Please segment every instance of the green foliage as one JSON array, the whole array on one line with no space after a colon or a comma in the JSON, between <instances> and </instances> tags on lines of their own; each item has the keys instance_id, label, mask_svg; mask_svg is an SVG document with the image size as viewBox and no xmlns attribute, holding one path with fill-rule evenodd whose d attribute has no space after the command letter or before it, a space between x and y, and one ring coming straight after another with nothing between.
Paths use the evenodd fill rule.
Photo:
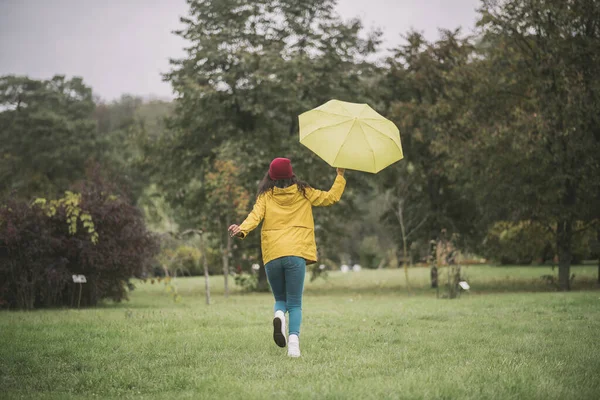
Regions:
<instances>
[{"instance_id":1,"label":"green foliage","mask_svg":"<svg viewBox=\"0 0 600 400\"><path fill-rule=\"evenodd\" d=\"M143 211L146 222L150 230L160 233L165 234L169 232L176 232L180 229L174 219L174 211L166 200L164 194L161 193L156 184L151 184L147 187L146 187L138 199L138 206Z\"/></svg>"},{"instance_id":2,"label":"green foliage","mask_svg":"<svg viewBox=\"0 0 600 400\"><path fill-rule=\"evenodd\" d=\"M157 144L162 151L154 165L161 165L160 175L167 175L163 187L171 192L170 201L189 210L181 216L187 221L193 220L200 209L209 209L203 184L206 174L213 169L213 161L224 149L240 170L240 181L249 193L255 193L257 181L265 174L269 163L276 156L292 157L297 173L317 187L330 185L333 177L323 173L326 164L297 143L297 115L334 97L359 101L367 99L368 77L374 67L365 61L379 39L375 33L366 40L360 37L362 28L359 21L341 22L334 13L334 1L324 0L311 2L267 1L249 4L233 1L190 1L190 16L182 19L186 27L177 34L192 41L186 59L173 61L173 69L166 77L172 84L178 96L174 117L168 122L172 135ZM168 155L168 159L162 159L160 155Z\"/></svg>"},{"instance_id":3,"label":"green foliage","mask_svg":"<svg viewBox=\"0 0 600 400\"><path fill-rule=\"evenodd\" d=\"M224 253L229 254L232 250L232 241L226 229L233 223L237 223L245 218L249 205L250 196L248 192L244 187L243 182L240 177L241 173L240 169L233 160L225 160L217 158L211 168L211 171L206 174L203 190L205 190L205 202L202 211L202 226L210 232L212 232L214 237L219 240L219 245Z\"/></svg>"},{"instance_id":4,"label":"green foliage","mask_svg":"<svg viewBox=\"0 0 600 400\"><path fill-rule=\"evenodd\" d=\"M0 194L13 191L27 199L35 195L48 195L53 196L63 192L74 182L83 178L86 164L90 160L102 161L107 148L107 142L98 135L92 116L95 108L91 89L84 84L82 78L73 78L69 81L63 76L56 76L49 80L41 81L11 75L0 77L0 151Z\"/></svg>"},{"instance_id":5,"label":"green foliage","mask_svg":"<svg viewBox=\"0 0 600 400\"><path fill-rule=\"evenodd\" d=\"M249 195L242 185L240 177L240 168L231 160L225 160L217 159L206 177L207 202L206 206L211 210L211 215L219 217L223 220L237 221L239 219L244 217L249 206Z\"/></svg>"},{"instance_id":6,"label":"green foliage","mask_svg":"<svg viewBox=\"0 0 600 400\"><path fill-rule=\"evenodd\" d=\"M57 211L62 208L65 212L67 220L69 234L73 235L77 233L78 222L80 222L87 231L90 236L90 241L95 245L98 241L98 234L95 230L95 227L90 214L82 210L80 206L81 200L81 194L77 194L69 191L68 190L63 198L47 202L47 200L43 198L34 199L33 206L38 206L46 213L48 217L52 217L56 215Z\"/></svg>"},{"instance_id":7,"label":"green foliage","mask_svg":"<svg viewBox=\"0 0 600 400\"><path fill-rule=\"evenodd\" d=\"M449 77L454 90L448 93L441 110L454 117L438 142L438 153L450 156L445 164L448 174L454 177L459 186L470 188L484 223L492 224L498 221L534 221L546 227L555 226L560 282L562 289L569 289L569 267L573 256L575 225L577 220L590 222L597 217L597 202L600 191L600 168L596 160L600 149L600 124L598 118L600 91L597 78L600 74L600 32L595 22L600 16L600 6L597 1L587 0L578 2L509 0L504 2L484 1L479 24L480 40L468 63Z\"/></svg>"},{"instance_id":8,"label":"green foliage","mask_svg":"<svg viewBox=\"0 0 600 400\"><path fill-rule=\"evenodd\" d=\"M495 223L489 231L484 244L482 255L490 259L497 260L503 264L529 264L533 261L543 262L547 260L552 261L555 253L555 246L552 245L554 235L543 226L529 221L524 221L519 223L501 222Z\"/></svg>"},{"instance_id":9,"label":"green foliage","mask_svg":"<svg viewBox=\"0 0 600 400\"><path fill-rule=\"evenodd\" d=\"M405 43L394 50L394 55L387 60L387 68L380 81L382 88L382 96L386 101L388 114L400 129L405 159L381 172L377 180L377 193L385 200L379 208L386 211L379 218L389 227L388 231L395 239L398 258L409 257L405 252L403 240L406 240L406 252L416 243L428 243L430 239L436 238L441 228L460 233L465 246L480 239L482 234L475 229L478 214L467 186L457 186L444 170L451 155L437 151L437 143L448 125L452 125L455 115L447 112L444 100L457 89L452 83L451 76L469 63L473 50L471 39L457 30L441 30L441 39L429 43L420 32L410 31L405 37Z\"/></svg>"},{"instance_id":10,"label":"green foliage","mask_svg":"<svg viewBox=\"0 0 600 400\"><path fill-rule=\"evenodd\" d=\"M143 165L147 145L165 134L164 119L172 113L173 103L162 101L145 101L141 98L124 94L120 99L107 104L101 102L97 104L94 114L94 118L97 124L99 135L105 139L108 146L106 152L107 163L106 167L122 185L128 188L129 195L134 203L139 202L146 192L148 187L153 184Z\"/></svg>"},{"instance_id":11,"label":"green foliage","mask_svg":"<svg viewBox=\"0 0 600 400\"><path fill-rule=\"evenodd\" d=\"M375 236L368 236L364 237L360 244L359 250L360 258L360 263L362 267L369 268L377 268L379 264L384 256L384 252L380 246L378 238Z\"/></svg>"},{"instance_id":12,"label":"green foliage","mask_svg":"<svg viewBox=\"0 0 600 400\"><path fill-rule=\"evenodd\" d=\"M366 101L393 119L400 128L406 159L387 169L366 186L362 174L355 174L344 198L345 209L315 210L318 226L316 233L321 258L337 258L343 252L356 261L363 236L377 236L377 245L384 255L392 246L401 260L406 250L428 243L443 228L457 235L459 247L479 251L490 226L498 221L530 220L548 226L558 223L557 216L569 216L558 230L564 260L572 258L574 217L585 222L595 215L593 205L600 192L597 165L589 160L598 153L596 133L597 97L593 77L599 63L580 64L596 48L596 29L586 29L599 9L593 2L564 6L562 2L483 2L480 27L476 37L464 36L460 30L443 30L439 40L431 42L412 30L381 69L366 61L378 44L377 32L363 39L360 20L346 23L336 18L333 1L297 2L265 1L249 5L239 1L190 1L190 16L182 19L185 26L178 34L192 42L184 59L174 61L172 71L166 76L178 94L173 118L169 120L170 134L156 142L159 153L152 153L153 165L160 165L161 187L168 192L168 201L178 209L178 220L195 224L202 208L205 215L217 214L207 197L210 192L205 179L216 167L215 160L234 160L240 171L239 179L250 194L273 156L292 157L297 173L316 186L328 186L323 162L297 144L297 115L333 97L359 102ZM384 213L360 213L361 207L353 204L358 198ZM259 243L254 237L239 246L243 253ZM372 218L383 222L387 236L377 227L369 227ZM565 98L574 99L565 109L558 109ZM570 190L568 209L560 205ZM546 11L554 20L541 18ZM563 35L570 29L576 36Z\"/></svg>"},{"instance_id":13,"label":"green foliage","mask_svg":"<svg viewBox=\"0 0 600 400\"><path fill-rule=\"evenodd\" d=\"M330 260L326 259L327 260L322 260L323 264L318 263L312 264L307 266L307 272L310 272L310 283L320 278L326 280L328 276L328 269L336 265Z\"/></svg>"},{"instance_id":14,"label":"green foliage","mask_svg":"<svg viewBox=\"0 0 600 400\"><path fill-rule=\"evenodd\" d=\"M174 302L179 303L183 299L179 293L178 287L176 283L176 277L168 276L159 276L154 278L143 278L140 282L146 283L150 283L151 285L163 283L165 292L170 295ZM159 254L158 258L164 255Z\"/></svg>"},{"instance_id":15,"label":"green foliage","mask_svg":"<svg viewBox=\"0 0 600 400\"><path fill-rule=\"evenodd\" d=\"M162 250L158 257L159 261L167 272L169 276L194 276L202 274L202 269L200 265L202 254L197 248L185 245L180 245L174 250L167 248Z\"/></svg>"},{"instance_id":16,"label":"green foliage","mask_svg":"<svg viewBox=\"0 0 600 400\"><path fill-rule=\"evenodd\" d=\"M373 63L380 41L380 32L365 32L360 20L343 21L335 11L335 0L261 0L250 3L240 0L188 0L189 12L177 34L189 43L184 57L174 61L165 78L177 93L175 102L149 101L128 94L113 103L93 102L92 91L81 79L58 76L46 81L14 76L0 77L0 193L14 192L20 198L57 198L73 183L83 178L86 164L96 159L105 173L123 185L129 198L143 209L150 228L163 233L193 228L205 230L211 274L226 269L230 260L260 259L259 234L233 244L226 235L226 225L239 222L252 205L253 194L272 157L291 157L297 175L315 187L327 190L334 177L325 163L297 142L297 115L332 98L368 103L399 126L406 158L375 176L351 172L341 206L314 210L319 258L378 266L381 259L426 258L428 244L443 228L456 237L460 249L478 252L499 261L514 263L559 255L562 288L569 288L569 264L589 254L590 234L600 220L600 84L600 6L597 1L483 0L476 32L472 37L455 30L441 30L439 39L429 42L420 33L410 30L388 59ZM97 235L96 219L82 220L82 206L72 197L62 223L75 235ZM262 289L266 287L262 268L259 274ZM198 271L185 261L185 269ZM42 205L51 212L53 204Z\"/></svg>"},{"instance_id":17,"label":"green foliage","mask_svg":"<svg viewBox=\"0 0 600 400\"><path fill-rule=\"evenodd\" d=\"M243 272L235 275L234 280L235 284L241 287L244 291L253 292L258 290L258 273L247 273Z\"/></svg>"}]
</instances>

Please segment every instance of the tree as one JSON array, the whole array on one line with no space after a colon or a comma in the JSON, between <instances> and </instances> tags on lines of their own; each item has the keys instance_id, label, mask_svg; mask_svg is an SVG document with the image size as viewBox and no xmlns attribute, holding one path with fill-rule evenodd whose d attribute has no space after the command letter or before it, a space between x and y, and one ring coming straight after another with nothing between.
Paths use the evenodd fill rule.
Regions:
<instances>
[{"instance_id":1,"label":"tree","mask_svg":"<svg viewBox=\"0 0 600 400\"><path fill-rule=\"evenodd\" d=\"M213 231L215 236L219 238L223 267L224 281L224 293L227 298L228 295L229 259L232 253L233 239L228 233L227 229L234 221L238 221L245 217L249 202L249 195L241 184L239 177L240 173L233 161L218 159L215 162L213 171L209 172L206 177L207 199L204 210L205 216L206 226L214 227Z\"/></svg>"},{"instance_id":2,"label":"tree","mask_svg":"<svg viewBox=\"0 0 600 400\"><path fill-rule=\"evenodd\" d=\"M386 214L383 215L389 220L389 214L394 216L400 229L402 257L397 257L402 263L408 290L410 289L408 270L409 258L408 249L409 241L418 235L421 228L429 219L430 214L421 207L418 202L411 201L409 193L413 189L409 184L409 180L398 177L394 188L388 189L385 193L385 204ZM397 254L400 253L398 246L397 247ZM410 175L410 171L407 175Z\"/></svg>"},{"instance_id":3,"label":"tree","mask_svg":"<svg viewBox=\"0 0 600 400\"><path fill-rule=\"evenodd\" d=\"M182 237L187 235L194 234L198 235L199 240L199 244L202 261L204 278L205 282L205 300L207 305L211 305L210 285L207 256L207 249L204 240L204 231L196 229L189 229L181 233Z\"/></svg>"},{"instance_id":4,"label":"tree","mask_svg":"<svg viewBox=\"0 0 600 400\"><path fill-rule=\"evenodd\" d=\"M304 2L265 0L250 3L240 0L189 0L190 16L181 19L186 27L176 33L190 42L186 58L172 61L173 70L164 77L172 84L177 96L174 117L169 120L169 136L156 143L159 150L148 164L160 165L161 169L156 171L171 203L180 210L182 219L192 224L196 212L206 207L206 178L221 147L227 145L236 156L236 164L240 169L240 180L249 192L254 192L256 181L267 171L269 161L278 156L293 158L296 172L316 186L331 185L330 176L324 173L326 164L297 143L297 115L334 97L357 102L368 100L368 87L374 83L371 78L376 68L365 60L375 51L380 36L376 32L363 39L360 34L363 27L359 21L342 22L334 12L335 0L313 0ZM241 246L259 243L251 240ZM261 269L262 284L267 286Z\"/></svg>"},{"instance_id":5,"label":"tree","mask_svg":"<svg viewBox=\"0 0 600 400\"><path fill-rule=\"evenodd\" d=\"M97 134L96 125L92 117L95 108L91 89L84 84L82 78L73 78L68 80L63 76L56 76L49 80L39 81L17 76L5 76L0 78L0 142L2 146L0 150L0 193L13 190L25 197L44 194L55 195L64 191L74 182L83 178L86 164L90 160L101 160L106 150L106 142Z\"/></svg>"},{"instance_id":6,"label":"tree","mask_svg":"<svg viewBox=\"0 0 600 400\"><path fill-rule=\"evenodd\" d=\"M148 190L152 183L149 175L143 166L144 149L148 142L159 138L165 134L164 119L172 113L172 103L158 100L146 101L143 98L124 94L121 98L110 103L97 102L93 117L97 121L98 133L107 143L105 169L111 172L114 180L118 180L122 186L127 188L129 196L134 204L142 203L148 203Z\"/></svg>"},{"instance_id":7,"label":"tree","mask_svg":"<svg viewBox=\"0 0 600 400\"><path fill-rule=\"evenodd\" d=\"M439 144L442 151L452 156L447 164L448 170L461 176L464 186L475 188L473 192L488 221L536 221L554 233L559 257L559 284L564 291L570 288L570 268L577 221L589 221L600 184L600 167L596 161L600 143L600 87L597 80L600 75L600 28L596 22L600 15L600 3L594 0L574 1L548 0L510 0L506 1L484 1L481 10L479 51L470 64L452 77L453 84L468 89L452 93L446 100L446 106L457 116Z\"/></svg>"},{"instance_id":8,"label":"tree","mask_svg":"<svg viewBox=\"0 0 600 400\"><path fill-rule=\"evenodd\" d=\"M405 272L408 281L407 261L409 248L418 242L426 249L430 240L436 238L441 229L445 228L454 233L460 233L463 240L477 240L477 233L474 228L477 212L464 188L458 188L445 172L448 155L437 151L437 141L445 127L455 116L439 110L449 92L456 90L450 83L448 77L468 63L473 50L471 39L462 35L459 29L452 31L442 29L440 40L428 43L420 32L410 31L405 37L405 43L395 49L395 54L387 60L388 69L381 80L381 93L392 120L399 126L405 157L402 161L383 171L377 181L379 193L386 198L383 220L391 229L397 239L396 251L399 260L404 260Z\"/></svg>"}]
</instances>

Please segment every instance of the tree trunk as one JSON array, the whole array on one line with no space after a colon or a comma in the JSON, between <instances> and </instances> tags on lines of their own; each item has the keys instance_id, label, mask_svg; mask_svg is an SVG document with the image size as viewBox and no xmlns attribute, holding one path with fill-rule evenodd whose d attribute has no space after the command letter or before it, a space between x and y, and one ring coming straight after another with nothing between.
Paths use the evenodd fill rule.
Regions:
<instances>
[{"instance_id":1,"label":"tree trunk","mask_svg":"<svg viewBox=\"0 0 600 400\"><path fill-rule=\"evenodd\" d=\"M597 235L598 249L597 254L598 252L598 274L597 283L600 284L600 228L598 228L597 231Z\"/></svg>"},{"instance_id":2,"label":"tree trunk","mask_svg":"<svg viewBox=\"0 0 600 400\"><path fill-rule=\"evenodd\" d=\"M210 305L211 301L210 292L209 278L208 267L207 258L205 254L203 257L203 265L205 281L205 287L206 305Z\"/></svg>"},{"instance_id":3,"label":"tree trunk","mask_svg":"<svg viewBox=\"0 0 600 400\"><path fill-rule=\"evenodd\" d=\"M572 221L569 219L564 219L559 221L557 231L557 247L559 255L559 286L561 290L566 291L570 290L570 272L571 258L572 226Z\"/></svg>"},{"instance_id":4,"label":"tree trunk","mask_svg":"<svg viewBox=\"0 0 600 400\"><path fill-rule=\"evenodd\" d=\"M435 240L431 240L430 243L429 253L430 271L431 287L436 289L436 297L439 298L438 276L437 259L437 243Z\"/></svg>"},{"instance_id":5,"label":"tree trunk","mask_svg":"<svg viewBox=\"0 0 600 400\"><path fill-rule=\"evenodd\" d=\"M431 268L430 272L431 288L438 288L438 270L436 266L434 264Z\"/></svg>"},{"instance_id":6,"label":"tree trunk","mask_svg":"<svg viewBox=\"0 0 600 400\"><path fill-rule=\"evenodd\" d=\"M404 233L404 228L403 231L403 263L404 273L408 291L410 292L410 287L408 271L408 267L407 256L408 258L407 250L407 246L406 239Z\"/></svg>"},{"instance_id":7,"label":"tree trunk","mask_svg":"<svg viewBox=\"0 0 600 400\"><path fill-rule=\"evenodd\" d=\"M228 278L229 274L228 269L228 256L226 248L224 248L221 244L220 249L222 256L222 269L224 276L224 296L227 298L229 293L228 288Z\"/></svg>"},{"instance_id":8,"label":"tree trunk","mask_svg":"<svg viewBox=\"0 0 600 400\"><path fill-rule=\"evenodd\" d=\"M205 286L206 304L209 305L211 301L210 296L209 278L208 267L208 263L206 254L206 250L204 245L203 236L201 235L200 234L201 252L202 252L203 266L205 282Z\"/></svg>"},{"instance_id":9,"label":"tree trunk","mask_svg":"<svg viewBox=\"0 0 600 400\"><path fill-rule=\"evenodd\" d=\"M233 238L229 235L227 235L226 259L225 261L226 261L224 265L225 271L225 276L226 276L225 280L227 288L227 296L228 294L228 285L227 285L229 274L229 264L230 256L232 252L233 242Z\"/></svg>"},{"instance_id":10,"label":"tree trunk","mask_svg":"<svg viewBox=\"0 0 600 400\"><path fill-rule=\"evenodd\" d=\"M220 249L222 257L222 269L224 277L224 297L228 297L229 292L228 287L229 267L228 262L228 252L226 247L224 247L221 243ZM229 242L229 239L226 240Z\"/></svg>"},{"instance_id":11,"label":"tree trunk","mask_svg":"<svg viewBox=\"0 0 600 400\"><path fill-rule=\"evenodd\" d=\"M259 251L259 258L258 262L260 266L258 273L258 277L257 290L260 291L268 291L269 287L265 269L263 262L262 252L262 248L260 248Z\"/></svg>"},{"instance_id":12,"label":"tree trunk","mask_svg":"<svg viewBox=\"0 0 600 400\"><path fill-rule=\"evenodd\" d=\"M398 209L398 215L401 228L402 239L403 243L403 265L406 283L408 292L410 293L410 288L408 272L407 253L407 243L406 234L403 216L403 205L404 204L400 203Z\"/></svg>"},{"instance_id":13,"label":"tree trunk","mask_svg":"<svg viewBox=\"0 0 600 400\"><path fill-rule=\"evenodd\" d=\"M224 279L224 296L228 298L229 292L228 284L229 272L229 254L231 253L232 243L232 237L227 232L226 237L226 245L224 249L223 244L221 244L220 248L222 256L222 260ZM230 222L228 219L226 222L226 227L230 226Z\"/></svg>"}]
</instances>

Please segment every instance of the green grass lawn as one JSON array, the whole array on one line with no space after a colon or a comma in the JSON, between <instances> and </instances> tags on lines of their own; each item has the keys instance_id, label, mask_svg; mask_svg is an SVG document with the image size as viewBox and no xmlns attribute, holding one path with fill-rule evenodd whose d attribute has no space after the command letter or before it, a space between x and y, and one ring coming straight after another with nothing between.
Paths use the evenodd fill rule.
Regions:
<instances>
[{"instance_id":1,"label":"green grass lawn","mask_svg":"<svg viewBox=\"0 0 600 400\"><path fill-rule=\"evenodd\" d=\"M178 279L176 283L183 300L176 304L161 285L139 284L128 302L91 309L0 313L0 398L49 399L91 398L204 399L383 399L600 399L600 292L591 283L597 271L596 267L575 267L575 288L587 289L568 293L553 292L537 278L552 271L545 267L469 267L465 272L474 291L456 300L435 299L435 292L427 288L428 269L411 269L412 295L408 294L401 270L364 271L350 274L332 273L326 279L306 284L301 342L302 359L291 359L271 341L272 295L235 292L227 299L222 294L222 277L212 277L213 305L205 306L202 278Z\"/></svg>"}]
</instances>

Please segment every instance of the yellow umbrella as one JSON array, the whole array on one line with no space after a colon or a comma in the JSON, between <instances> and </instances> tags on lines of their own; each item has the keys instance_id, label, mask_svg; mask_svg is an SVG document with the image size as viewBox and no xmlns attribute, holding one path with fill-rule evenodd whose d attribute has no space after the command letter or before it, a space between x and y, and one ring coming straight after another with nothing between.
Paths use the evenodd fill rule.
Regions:
<instances>
[{"instance_id":1,"label":"yellow umbrella","mask_svg":"<svg viewBox=\"0 0 600 400\"><path fill-rule=\"evenodd\" d=\"M393 123L379 114L366 104L360 104L345 102L337 100L331 100L324 104L299 116L299 132L300 142L311 150L333 167L376 173L395 162L403 158L403 155L398 128Z\"/></svg>"}]
</instances>

